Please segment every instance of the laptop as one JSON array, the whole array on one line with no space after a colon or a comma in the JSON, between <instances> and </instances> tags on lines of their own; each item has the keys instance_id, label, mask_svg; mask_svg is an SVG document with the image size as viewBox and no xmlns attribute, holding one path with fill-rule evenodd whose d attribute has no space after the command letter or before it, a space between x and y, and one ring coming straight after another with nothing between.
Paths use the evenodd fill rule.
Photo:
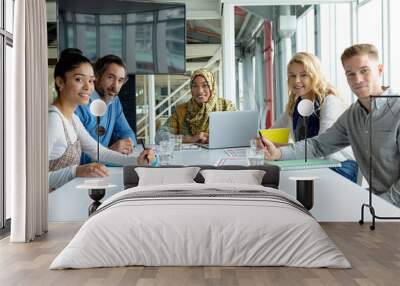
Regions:
<instances>
[{"instance_id":1,"label":"laptop","mask_svg":"<svg viewBox=\"0 0 400 286\"><path fill-rule=\"evenodd\" d=\"M246 147L250 145L250 139L257 137L258 123L258 111L224 111L220 112L211 112L209 115L209 144L197 144L204 148L211 149L241 147Z\"/></svg>"}]
</instances>

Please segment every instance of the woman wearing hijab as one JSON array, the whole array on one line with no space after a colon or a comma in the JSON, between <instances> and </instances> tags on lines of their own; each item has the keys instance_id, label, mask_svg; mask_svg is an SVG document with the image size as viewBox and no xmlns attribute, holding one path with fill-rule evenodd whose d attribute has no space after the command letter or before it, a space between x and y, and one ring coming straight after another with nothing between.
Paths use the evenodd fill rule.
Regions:
<instances>
[{"instance_id":1,"label":"woman wearing hijab","mask_svg":"<svg viewBox=\"0 0 400 286\"><path fill-rule=\"evenodd\" d=\"M217 96L215 79L212 73L206 69L198 69L192 74L190 83L191 87L192 98L188 102L176 106L175 112L170 116L165 124L159 129L158 139L163 137L166 132L174 134L182 134L183 136L182 143L208 143L209 115L210 112L219 111L234 111L235 108L231 102Z\"/></svg>"}]
</instances>

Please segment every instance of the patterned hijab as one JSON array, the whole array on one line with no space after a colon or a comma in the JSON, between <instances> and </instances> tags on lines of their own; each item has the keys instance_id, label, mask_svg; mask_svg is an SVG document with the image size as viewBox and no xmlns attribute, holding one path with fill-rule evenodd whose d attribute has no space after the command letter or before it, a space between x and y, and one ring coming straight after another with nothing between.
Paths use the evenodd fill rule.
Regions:
<instances>
[{"instance_id":1,"label":"patterned hijab","mask_svg":"<svg viewBox=\"0 0 400 286\"><path fill-rule=\"evenodd\" d=\"M191 85L197 76L202 76L206 81L209 87L210 91L210 96L207 102L202 104L200 107L193 97L193 95L188 104L188 109L185 120L188 124L188 131L193 135L197 135L201 132L208 132L209 122L209 113L215 111L222 111L222 106L218 106L218 99L216 93L216 84L215 79L212 73L206 69L201 69L195 70L191 77Z\"/></svg>"}]
</instances>

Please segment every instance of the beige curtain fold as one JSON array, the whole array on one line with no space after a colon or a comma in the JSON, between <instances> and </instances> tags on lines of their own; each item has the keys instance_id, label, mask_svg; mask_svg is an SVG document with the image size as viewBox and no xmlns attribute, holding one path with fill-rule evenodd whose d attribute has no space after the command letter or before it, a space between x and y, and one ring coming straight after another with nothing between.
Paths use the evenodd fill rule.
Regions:
<instances>
[{"instance_id":1,"label":"beige curtain fold","mask_svg":"<svg viewBox=\"0 0 400 286\"><path fill-rule=\"evenodd\" d=\"M48 182L47 114L48 102L48 69L46 7L45 0L17 0L15 4L14 31L14 92L8 105L10 114L7 134L6 148L7 152L6 160L8 168L6 182L6 187L11 188L11 233L10 242L28 242L47 231L48 224L47 220Z\"/></svg>"}]
</instances>

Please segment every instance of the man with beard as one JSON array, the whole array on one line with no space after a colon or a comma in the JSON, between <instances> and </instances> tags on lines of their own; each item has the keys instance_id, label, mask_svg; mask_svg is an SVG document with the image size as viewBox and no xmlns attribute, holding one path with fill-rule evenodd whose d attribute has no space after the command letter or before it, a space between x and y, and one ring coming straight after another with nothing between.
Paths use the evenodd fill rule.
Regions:
<instances>
[{"instance_id":1,"label":"man with beard","mask_svg":"<svg viewBox=\"0 0 400 286\"><path fill-rule=\"evenodd\" d=\"M107 55L97 60L94 66L95 78L95 90L91 96L88 105L82 105L77 108L75 112L87 130L94 139L97 139L96 128L96 118L90 112L90 105L93 100L101 99L107 104L107 111L100 119L99 133L100 135L100 143L104 146L123 154L131 154L136 143L136 136L128 123L123 112L121 103L117 95L127 79L127 72L126 67L121 58L114 55ZM81 159L81 164L92 162L90 157L83 153Z\"/></svg>"}]
</instances>

